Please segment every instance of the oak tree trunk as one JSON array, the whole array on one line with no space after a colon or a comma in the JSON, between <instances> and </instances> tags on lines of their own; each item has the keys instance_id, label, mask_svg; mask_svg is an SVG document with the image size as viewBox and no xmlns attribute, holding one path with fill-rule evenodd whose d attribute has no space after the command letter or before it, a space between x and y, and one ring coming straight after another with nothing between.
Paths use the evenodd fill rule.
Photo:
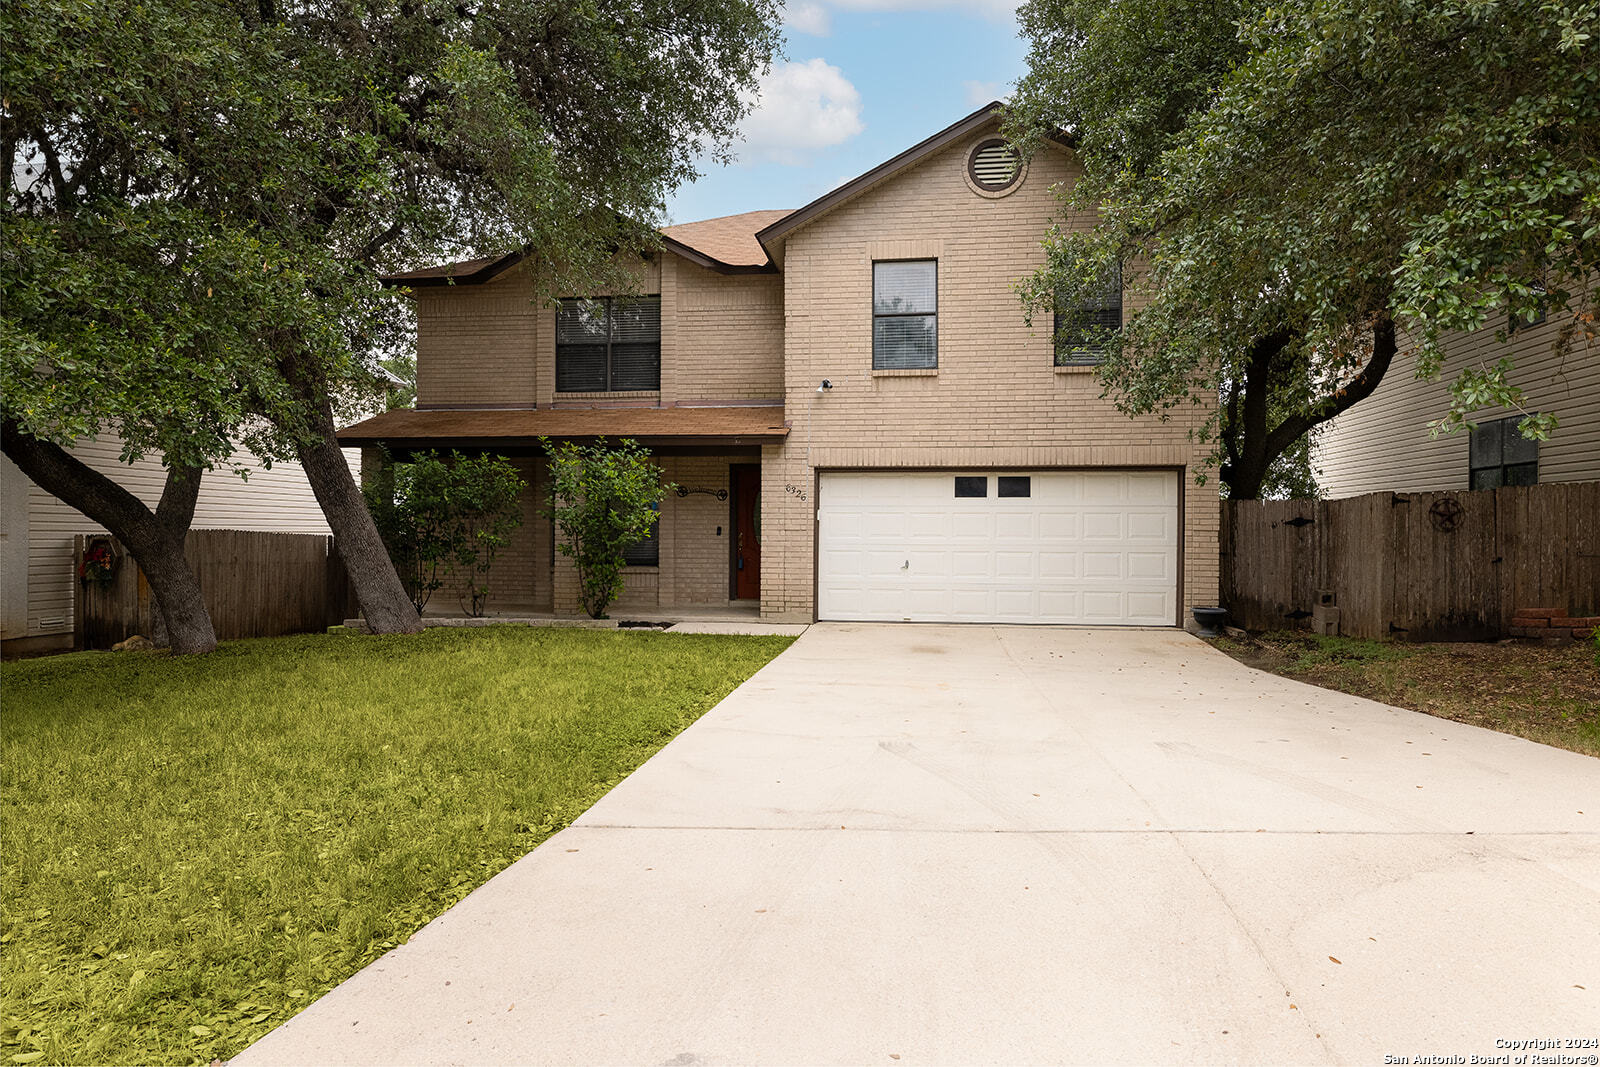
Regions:
<instances>
[{"instance_id":1,"label":"oak tree trunk","mask_svg":"<svg viewBox=\"0 0 1600 1067\"><path fill-rule=\"evenodd\" d=\"M174 654L209 653L216 647L215 633L196 578L183 552L202 477L199 468L169 468L161 501L154 513L132 494L53 443L33 438L8 420L3 427L3 451L35 483L110 531L127 549L151 585L167 640Z\"/></svg>"},{"instance_id":2,"label":"oak tree trunk","mask_svg":"<svg viewBox=\"0 0 1600 1067\"><path fill-rule=\"evenodd\" d=\"M422 622L395 569L337 441L331 407L325 396L311 387L299 373L290 376L313 415L312 428L317 437L300 447L298 456L328 524L335 534L335 545L344 562L368 627L375 633L414 633L422 630Z\"/></svg>"},{"instance_id":3,"label":"oak tree trunk","mask_svg":"<svg viewBox=\"0 0 1600 1067\"><path fill-rule=\"evenodd\" d=\"M1223 438L1225 458L1219 474L1232 499L1258 499L1272 464L1304 435L1371 395L1386 374L1398 349L1394 322L1386 312L1374 317L1372 329L1372 354L1358 376L1310 409L1293 413L1274 426L1270 426L1269 403L1281 373L1280 356L1294 339L1287 331L1257 339L1248 355L1242 383L1235 384L1228 396Z\"/></svg>"}]
</instances>

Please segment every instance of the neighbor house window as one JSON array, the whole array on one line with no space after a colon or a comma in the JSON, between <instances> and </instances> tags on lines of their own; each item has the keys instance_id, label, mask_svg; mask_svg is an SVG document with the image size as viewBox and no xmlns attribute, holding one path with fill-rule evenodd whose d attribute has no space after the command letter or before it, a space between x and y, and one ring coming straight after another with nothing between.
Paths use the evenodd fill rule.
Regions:
<instances>
[{"instance_id":1,"label":"neighbor house window","mask_svg":"<svg viewBox=\"0 0 1600 1067\"><path fill-rule=\"evenodd\" d=\"M1508 332L1514 333L1519 330L1542 324L1546 319L1546 312L1541 306L1537 311L1519 313L1513 312L1508 315ZM1529 287L1536 298L1543 298L1548 292L1542 283L1536 281L1529 283Z\"/></svg>"},{"instance_id":2,"label":"neighbor house window","mask_svg":"<svg viewBox=\"0 0 1600 1067\"><path fill-rule=\"evenodd\" d=\"M589 300L562 299L556 317L556 388L558 392L654 391L660 388L660 296L606 297Z\"/></svg>"},{"instance_id":3,"label":"neighbor house window","mask_svg":"<svg viewBox=\"0 0 1600 1067\"><path fill-rule=\"evenodd\" d=\"M1055 356L1054 361L1056 366L1084 366L1097 364L1103 360L1112 334L1122 328L1122 273L1119 263L1107 274L1098 290L1076 304L1067 307L1062 299L1058 299L1054 317Z\"/></svg>"},{"instance_id":4,"label":"neighbor house window","mask_svg":"<svg viewBox=\"0 0 1600 1067\"><path fill-rule=\"evenodd\" d=\"M1518 428L1522 416L1514 416L1478 424L1470 433L1470 487L1475 490L1509 486L1529 486L1537 483L1538 441L1525 438Z\"/></svg>"},{"instance_id":5,"label":"neighbor house window","mask_svg":"<svg viewBox=\"0 0 1600 1067\"><path fill-rule=\"evenodd\" d=\"M883 261L873 263L873 368L890 370L937 368L937 260Z\"/></svg>"}]
</instances>

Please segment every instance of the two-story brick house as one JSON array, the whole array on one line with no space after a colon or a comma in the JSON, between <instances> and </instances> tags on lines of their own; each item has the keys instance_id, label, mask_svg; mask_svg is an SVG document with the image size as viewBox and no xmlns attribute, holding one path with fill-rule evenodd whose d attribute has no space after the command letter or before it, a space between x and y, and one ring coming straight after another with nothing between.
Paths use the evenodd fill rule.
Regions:
<instances>
[{"instance_id":1,"label":"two-story brick house","mask_svg":"<svg viewBox=\"0 0 1600 1067\"><path fill-rule=\"evenodd\" d=\"M343 430L341 441L369 450L486 449L513 456L529 480L526 523L494 572L495 609L578 613L577 580L536 510L548 487L536 438L634 438L649 447L679 490L663 503L656 538L633 553L620 609L668 611L746 603L765 618L1182 625L1187 607L1216 602L1218 502L1214 486L1195 483L1206 449L1188 438L1194 417L1128 419L1100 396L1090 348L1060 344L1049 322L1026 324L1013 284L1042 262L1041 238L1059 205L1051 189L1078 172L1070 146L1053 142L1022 167L997 135L996 105L987 106L800 210L755 212L663 229L664 251L641 268L635 296L537 303L528 260L517 254L396 276L415 293L418 317L418 408L391 412ZM1094 318L1115 327L1125 296L1114 284Z\"/></svg>"}]
</instances>

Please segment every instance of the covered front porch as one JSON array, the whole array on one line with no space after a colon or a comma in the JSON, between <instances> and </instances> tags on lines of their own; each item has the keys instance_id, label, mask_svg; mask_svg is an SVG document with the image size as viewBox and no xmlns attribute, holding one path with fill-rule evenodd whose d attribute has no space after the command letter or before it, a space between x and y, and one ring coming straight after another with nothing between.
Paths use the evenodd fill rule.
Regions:
<instances>
[{"instance_id":1,"label":"covered front porch","mask_svg":"<svg viewBox=\"0 0 1600 1067\"><path fill-rule=\"evenodd\" d=\"M557 530L544 512L550 491L548 464L540 439L588 441L632 439L647 447L673 489L664 496L654 536L630 551L623 592L607 613L614 619L668 622L722 616L735 620L760 617L760 445L782 440L787 432L779 406L650 409L506 410L395 410L340 431L341 444L361 447L363 480L376 476L385 453L400 461L422 452L490 453L507 457L523 477L522 523L499 553L487 578L490 589L485 619L573 618L583 615L575 566L556 549ZM441 620L468 616L468 601L460 582L450 580L430 597L424 615Z\"/></svg>"}]
</instances>

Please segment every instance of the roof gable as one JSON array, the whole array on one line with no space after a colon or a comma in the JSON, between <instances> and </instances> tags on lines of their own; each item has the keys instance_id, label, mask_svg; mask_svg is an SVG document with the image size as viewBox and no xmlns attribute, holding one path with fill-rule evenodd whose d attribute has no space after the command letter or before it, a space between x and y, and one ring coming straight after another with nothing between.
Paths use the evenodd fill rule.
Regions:
<instances>
[{"instance_id":1,"label":"roof gable","mask_svg":"<svg viewBox=\"0 0 1600 1067\"><path fill-rule=\"evenodd\" d=\"M980 130L999 124L1006 107L1001 101L992 101L937 133L797 210L763 210L664 227L660 231L665 248L703 267L724 274L774 273L781 268L785 240L790 233ZM490 257L385 276L385 284L410 287L485 283L522 261L525 253L515 252L499 257ZM1050 132L1048 141L1070 148L1071 135L1059 130Z\"/></svg>"},{"instance_id":2,"label":"roof gable","mask_svg":"<svg viewBox=\"0 0 1600 1067\"><path fill-rule=\"evenodd\" d=\"M789 213L755 234L757 239L776 265L782 263L784 242L792 232L956 143L990 126L998 126L1005 111L1004 103L997 100L987 104L942 130L857 177L839 186L801 208ZM1050 133L1048 141L1070 147L1070 136L1058 130Z\"/></svg>"}]
</instances>

